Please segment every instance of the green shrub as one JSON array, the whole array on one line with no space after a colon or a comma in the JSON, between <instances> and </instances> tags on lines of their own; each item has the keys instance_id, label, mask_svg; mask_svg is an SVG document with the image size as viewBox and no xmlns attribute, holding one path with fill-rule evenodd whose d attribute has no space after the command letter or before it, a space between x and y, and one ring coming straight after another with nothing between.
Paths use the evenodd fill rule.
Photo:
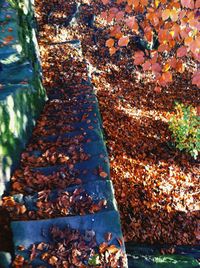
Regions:
<instances>
[{"instance_id":1,"label":"green shrub","mask_svg":"<svg viewBox=\"0 0 200 268\"><path fill-rule=\"evenodd\" d=\"M175 140L176 146L180 151L184 150L189 153L196 160L200 151L200 118L197 114L197 112L195 108L191 106L186 106L183 104L176 103L175 108L175 112L173 116L171 118L169 122L169 128L172 132L174 140Z\"/></svg>"}]
</instances>

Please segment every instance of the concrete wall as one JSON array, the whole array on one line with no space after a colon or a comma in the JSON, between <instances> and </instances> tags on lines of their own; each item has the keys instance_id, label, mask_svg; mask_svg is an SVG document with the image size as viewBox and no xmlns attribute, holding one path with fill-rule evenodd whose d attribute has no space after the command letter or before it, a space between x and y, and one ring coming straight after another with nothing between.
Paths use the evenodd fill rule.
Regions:
<instances>
[{"instance_id":1,"label":"concrete wall","mask_svg":"<svg viewBox=\"0 0 200 268\"><path fill-rule=\"evenodd\" d=\"M0 197L9 187L9 181L13 170L18 164L20 154L29 139L36 121L45 103L46 94L41 82L41 69L39 59L39 52L36 37L35 21L34 19L33 4L31 0L1 0L0 5Z\"/></svg>"}]
</instances>

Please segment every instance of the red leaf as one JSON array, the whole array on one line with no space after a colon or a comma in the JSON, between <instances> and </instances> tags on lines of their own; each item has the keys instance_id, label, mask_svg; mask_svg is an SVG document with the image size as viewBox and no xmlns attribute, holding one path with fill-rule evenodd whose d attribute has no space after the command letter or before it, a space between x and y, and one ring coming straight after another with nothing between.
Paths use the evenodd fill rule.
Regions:
<instances>
[{"instance_id":1,"label":"red leaf","mask_svg":"<svg viewBox=\"0 0 200 268\"><path fill-rule=\"evenodd\" d=\"M157 73L161 72L162 69L160 64L159 63L155 63L151 65L153 66L151 68L153 72L159 72Z\"/></svg>"},{"instance_id":2,"label":"red leaf","mask_svg":"<svg viewBox=\"0 0 200 268\"><path fill-rule=\"evenodd\" d=\"M121 47L127 46L129 42L129 37L128 36L125 36L121 37L118 41L118 45Z\"/></svg>"},{"instance_id":3,"label":"red leaf","mask_svg":"<svg viewBox=\"0 0 200 268\"><path fill-rule=\"evenodd\" d=\"M154 88L154 91L157 93L161 93L162 90L161 87L157 86Z\"/></svg>"},{"instance_id":4,"label":"red leaf","mask_svg":"<svg viewBox=\"0 0 200 268\"><path fill-rule=\"evenodd\" d=\"M151 62L150 61L146 61L142 66L144 71L147 71L151 69Z\"/></svg>"},{"instance_id":5,"label":"red leaf","mask_svg":"<svg viewBox=\"0 0 200 268\"><path fill-rule=\"evenodd\" d=\"M193 75L192 80L192 84L195 85L197 85L200 89L200 71L196 71Z\"/></svg>"},{"instance_id":6,"label":"red leaf","mask_svg":"<svg viewBox=\"0 0 200 268\"><path fill-rule=\"evenodd\" d=\"M119 11L116 15L115 17L117 22L118 21L119 21L123 19L124 17L124 12L123 11Z\"/></svg>"},{"instance_id":7,"label":"red leaf","mask_svg":"<svg viewBox=\"0 0 200 268\"><path fill-rule=\"evenodd\" d=\"M180 46L182 47L178 48L177 53L177 57L185 57L183 56L187 55L187 48L184 46Z\"/></svg>"}]
</instances>

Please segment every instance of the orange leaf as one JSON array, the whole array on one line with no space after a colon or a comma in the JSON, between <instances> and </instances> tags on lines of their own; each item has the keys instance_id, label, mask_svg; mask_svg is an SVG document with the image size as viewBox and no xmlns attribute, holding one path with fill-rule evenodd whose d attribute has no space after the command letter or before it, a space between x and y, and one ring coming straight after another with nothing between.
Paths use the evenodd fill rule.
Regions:
<instances>
[{"instance_id":1,"label":"orange leaf","mask_svg":"<svg viewBox=\"0 0 200 268\"><path fill-rule=\"evenodd\" d=\"M134 5L135 7L139 5L139 0L127 0L128 5L130 6Z\"/></svg>"},{"instance_id":2,"label":"orange leaf","mask_svg":"<svg viewBox=\"0 0 200 268\"><path fill-rule=\"evenodd\" d=\"M102 171L102 173L101 171L99 175L103 178L109 177L108 176L108 174L106 172Z\"/></svg>"},{"instance_id":3,"label":"orange leaf","mask_svg":"<svg viewBox=\"0 0 200 268\"><path fill-rule=\"evenodd\" d=\"M106 46L110 48L114 46L114 39L111 38L106 41Z\"/></svg>"},{"instance_id":4,"label":"orange leaf","mask_svg":"<svg viewBox=\"0 0 200 268\"><path fill-rule=\"evenodd\" d=\"M187 36L184 41L184 44L187 46L189 46L192 41L193 41L193 37L189 36Z\"/></svg>"},{"instance_id":5,"label":"orange leaf","mask_svg":"<svg viewBox=\"0 0 200 268\"><path fill-rule=\"evenodd\" d=\"M100 244L99 247L99 251L100 253L104 253L107 249L108 245L106 242L104 242Z\"/></svg>"},{"instance_id":6,"label":"orange leaf","mask_svg":"<svg viewBox=\"0 0 200 268\"><path fill-rule=\"evenodd\" d=\"M139 0L132 0L132 4L135 9L139 6L140 2Z\"/></svg>"},{"instance_id":7,"label":"orange leaf","mask_svg":"<svg viewBox=\"0 0 200 268\"><path fill-rule=\"evenodd\" d=\"M116 53L117 49L115 47L111 47L110 49L109 47L109 52L111 56Z\"/></svg>"},{"instance_id":8,"label":"orange leaf","mask_svg":"<svg viewBox=\"0 0 200 268\"><path fill-rule=\"evenodd\" d=\"M175 68L179 73L183 73L185 70L185 65L180 61L178 61L176 65L176 68Z\"/></svg>"},{"instance_id":9,"label":"orange leaf","mask_svg":"<svg viewBox=\"0 0 200 268\"><path fill-rule=\"evenodd\" d=\"M140 0L140 4L143 6L147 6L149 1L147 0Z\"/></svg>"},{"instance_id":10,"label":"orange leaf","mask_svg":"<svg viewBox=\"0 0 200 268\"><path fill-rule=\"evenodd\" d=\"M56 256L52 256L48 261L50 265L55 266L56 266L57 262L58 262L58 258Z\"/></svg>"},{"instance_id":11,"label":"orange leaf","mask_svg":"<svg viewBox=\"0 0 200 268\"><path fill-rule=\"evenodd\" d=\"M22 189L22 185L18 182L14 182L12 185L13 190L20 191Z\"/></svg>"},{"instance_id":12,"label":"orange leaf","mask_svg":"<svg viewBox=\"0 0 200 268\"><path fill-rule=\"evenodd\" d=\"M148 42L152 42L153 40L153 32L152 31L149 31L145 32L145 37Z\"/></svg>"},{"instance_id":13,"label":"orange leaf","mask_svg":"<svg viewBox=\"0 0 200 268\"><path fill-rule=\"evenodd\" d=\"M119 247L118 249L115 245L111 245L106 249L110 254L114 254L118 252L119 251Z\"/></svg>"},{"instance_id":14,"label":"orange leaf","mask_svg":"<svg viewBox=\"0 0 200 268\"><path fill-rule=\"evenodd\" d=\"M170 13L170 17L173 22L176 22L178 20L179 16L178 10L176 9L172 9Z\"/></svg>"},{"instance_id":15,"label":"orange leaf","mask_svg":"<svg viewBox=\"0 0 200 268\"><path fill-rule=\"evenodd\" d=\"M172 73L168 71L168 72L163 73L162 75L162 79L167 83L172 82Z\"/></svg>"},{"instance_id":16,"label":"orange leaf","mask_svg":"<svg viewBox=\"0 0 200 268\"><path fill-rule=\"evenodd\" d=\"M3 39L4 40L3 44L7 44L14 40L14 37L12 36L8 36Z\"/></svg>"},{"instance_id":17,"label":"orange leaf","mask_svg":"<svg viewBox=\"0 0 200 268\"><path fill-rule=\"evenodd\" d=\"M171 67L170 63L166 63L163 67L162 71L165 72L167 72L170 68Z\"/></svg>"}]
</instances>

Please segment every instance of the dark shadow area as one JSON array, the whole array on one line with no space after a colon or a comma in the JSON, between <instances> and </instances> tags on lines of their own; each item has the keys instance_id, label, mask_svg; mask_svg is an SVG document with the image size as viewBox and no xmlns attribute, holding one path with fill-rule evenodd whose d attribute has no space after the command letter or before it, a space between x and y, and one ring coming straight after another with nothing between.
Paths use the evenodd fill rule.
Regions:
<instances>
[{"instance_id":1,"label":"dark shadow area","mask_svg":"<svg viewBox=\"0 0 200 268\"><path fill-rule=\"evenodd\" d=\"M11 220L8 212L5 210L1 208L0 209L0 244L0 251L3 251L12 252L13 248L12 241L12 232L10 226L10 222Z\"/></svg>"}]
</instances>

